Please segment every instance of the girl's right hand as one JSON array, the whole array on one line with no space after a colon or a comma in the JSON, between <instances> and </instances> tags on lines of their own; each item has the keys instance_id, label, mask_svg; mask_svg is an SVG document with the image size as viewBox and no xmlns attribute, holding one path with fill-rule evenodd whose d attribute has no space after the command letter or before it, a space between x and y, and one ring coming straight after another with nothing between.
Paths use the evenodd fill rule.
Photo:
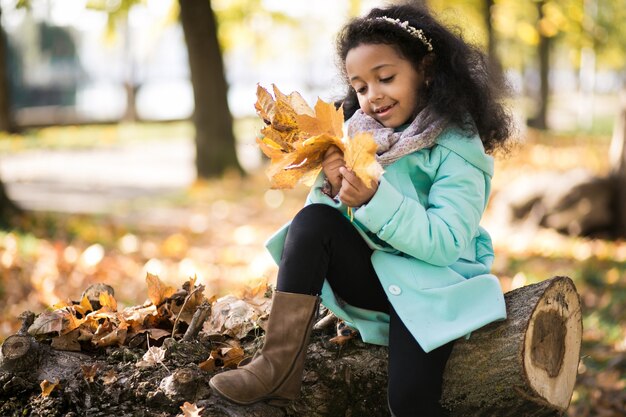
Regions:
<instances>
[{"instance_id":1,"label":"girl's right hand","mask_svg":"<svg viewBox=\"0 0 626 417\"><path fill-rule=\"evenodd\" d=\"M345 162L343 158L343 152L338 147L331 145L324 155L324 158L322 162L322 169L332 188L332 195L337 195L341 187L343 177L339 171L340 168L345 166Z\"/></svg>"}]
</instances>

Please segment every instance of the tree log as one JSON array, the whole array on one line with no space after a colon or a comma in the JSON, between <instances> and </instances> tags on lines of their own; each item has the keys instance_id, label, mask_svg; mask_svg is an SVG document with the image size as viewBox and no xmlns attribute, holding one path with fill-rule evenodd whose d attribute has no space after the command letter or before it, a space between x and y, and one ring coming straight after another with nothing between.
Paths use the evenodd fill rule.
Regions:
<instances>
[{"instance_id":1,"label":"tree log","mask_svg":"<svg viewBox=\"0 0 626 417\"><path fill-rule=\"evenodd\" d=\"M573 391L578 367L582 333L582 322L580 300L572 281L566 277L556 277L546 281L509 292L505 295L508 317L506 321L493 323L472 334L469 340L460 340L456 342L446 369L442 402L453 411L453 416L463 416L534 417L559 415L567 410Z\"/></svg>"},{"instance_id":2,"label":"tree log","mask_svg":"<svg viewBox=\"0 0 626 417\"><path fill-rule=\"evenodd\" d=\"M213 373L201 371L196 365L205 360L209 352L207 345L226 346L218 340L216 345L203 333L190 342L172 340L162 346L167 350L165 365L146 369L133 366L145 352L140 349L130 349L124 346L108 350L106 354L90 357L55 351L43 344L38 344L40 360L34 363L30 375L37 379L60 380L61 393L57 395L54 404L42 403L41 407L56 407L60 415L87 415L101 417L113 415L160 416L174 416L180 413L179 407L185 400L205 409L201 415L216 417L267 417L300 415L309 417L336 416L387 416L387 348L363 343L357 337L342 347L329 342L333 326L318 326L308 347L301 397L285 408L276 407L263 403L240 407L210 393L208 382ZM565 277L556 277L546 281L521 288L505 294L508 316L507 320L491 324L472 333L471 337L456 342L444 375L443 405L451 409L452 416L540 417L561 415L569 403L576 378L582 330L579 298L572 281ZM16 401L16 392L24 392L25 380L7 369L5 360L0 365L0 415ZM79 366L97 363L100 370L94 383L87 380ZM4 342L3 352L22 352L26 345L17 334L17 340ZM246 351L251 352L262 343L262 339L246 337L244 341ZM34 390L28 404L33 408L39 395L37 383L30 382ZM104 381L105 375L115 375L115 381ZM8 353L11 358L21 355Z\"/></svg>"}]
</instances>

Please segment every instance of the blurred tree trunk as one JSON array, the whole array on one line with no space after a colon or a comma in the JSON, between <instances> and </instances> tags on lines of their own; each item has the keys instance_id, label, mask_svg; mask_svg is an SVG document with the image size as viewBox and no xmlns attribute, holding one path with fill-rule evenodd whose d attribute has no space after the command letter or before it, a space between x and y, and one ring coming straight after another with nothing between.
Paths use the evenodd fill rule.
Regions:
<instances>
[{"instance_id":1,"label":"blurred tree trunk","mask_svg":"<svg viewBox=\"0 0 626 417\"><path fill-rule=\"evenodd\" d=\"M219 176L229 169L235 169L242 173L236 154L235 140L232 128L232 116L229 111L227 99L227 87L220 48L217 36L217 23L209 0L179 0L181 21L187 46L195 103L193 119L196 131L196 165L198 177L205 178Z\"/></svg>"},{"instance_id":2,"label":"blurred tree trunk","mask_svg":"<svg viewBox=\"0 0 626 417\"><path fill-rule=\"evenodd\" d=\"M0 178L0 228L8 226L11 224L13 217L21 213L21 209L10 199L5 190L4 184Z\"/></svg>"},{"instance_id":3,"label":"blurred tree trunk","mask_svg":"<svg viewBox=\"0 0 626 417\"><path fill-rule=\"evenodd\" d=\"M8 40L4 29L0 24L0 131L10 132L14 132L16 129L13 119L11 110L10 91L8 68ZM0 7L0 19L2 16L2 10Z\"/></svg>"},{"instance_id":4,"label":"blurred tree trunk","mask_svg":"<svg viewBox=\"0 0 626 417\"><path fill-rule=\"evenodd\" d=\"M550 92L549 83L550 59L551 38L547 37L538 26L539 37L538 52L540 79L540 89L539 96L537 100L537 110L535 116L528 122L529 126L542 130L547 129L547 121L549 90ZM544 18L544 13L543 8L546 3L546 0L541 0L536 3L538 12L538 23Z\"/></svg>"},{"instance_id":5,"label":"blurred tree trunk","mask_svg":"<svg viewBox=\"0 0 626 417\"><path fill-rule=\"evenodd\" d=\"M487 54L489 59L490 65L492 65L494 69L499 70L500 68L500 63L499 59L497 55L497 40L495 35L495 31L493 26L492 15L492 9L496 0L484 0L484 12L485 24L487 35Z\"/></svg>"},{"instance_id":6,"label":"blurred tree trunk","mask_svg":"<svg viewBox=\"0 0 626 417\"><path fill-rule=\"evenodd\" d=\"M620 106L614 128L610 149L610 155L611 174L615 180L615 196L616 220L616 225L619 236L626 236L626 87L621 91L620 102Z\"/></svg>"},{"instance_id":7,"label":"blurred tree trunk","mask_svg":"<svg viewBox=\"0 0 626 417\"><path fill-rule=\"evenodd\" d=\"M126 109L122 120L129 122L134 122L138 121L136 98L138 87L136 79L134 58L132 52L132 34L130 29L128 13L125 14L122 25L124 47L124 62L125 72L124 87L126 94Z\"/></svg>"}]
</instances>

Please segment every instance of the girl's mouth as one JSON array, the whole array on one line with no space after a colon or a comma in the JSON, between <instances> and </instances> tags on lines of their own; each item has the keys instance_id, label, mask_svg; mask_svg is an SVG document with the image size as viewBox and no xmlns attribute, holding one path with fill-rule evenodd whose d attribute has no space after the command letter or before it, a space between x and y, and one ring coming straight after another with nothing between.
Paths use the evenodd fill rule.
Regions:
<instances>
[{"instance_id":1,"label":"girl's mouth","mask_svg":"<svg viewBox=\"0 0 626 417\"><path fill-rule=\"evenodd\" d=\"M389 114L390 110L394 107L396 103L389 105L375 110L376 115L380 117L383 117Z\"/></svg>"}]
</instances>

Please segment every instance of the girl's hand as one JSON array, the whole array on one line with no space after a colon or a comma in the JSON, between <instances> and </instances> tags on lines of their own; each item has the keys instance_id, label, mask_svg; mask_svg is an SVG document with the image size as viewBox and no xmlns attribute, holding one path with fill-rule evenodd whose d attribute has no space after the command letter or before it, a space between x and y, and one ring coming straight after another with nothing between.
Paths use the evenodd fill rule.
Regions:
<instances>
[{"instance_id":1,"label":"girl's hand","mask_svg":"<svg viewBox=\"0 0 626 417\"><path fill-rule=\"evenodd\" d=\"M350 207L358 207L370 201L370 200L377 190L378 186L377 182L370 188L367 187L359 177L350 170L342 166L339 171L343 178L339 194L339 199L345 204Z\"/></svg>"},{"instance_id":2,"label":"girl's hand","mask_svg":"<svg viewBox=\"0 0 626 417\"><path fill-rule=\"evenodd\" d=\"M332 195L334 196L338 194L342 184L342 176L339 169L345 166L345 162L343 158L343 152L338 147L331 145L324 155L324 158L322 162L322 169L332 188Z\"/></svg>"}]
</instances>

